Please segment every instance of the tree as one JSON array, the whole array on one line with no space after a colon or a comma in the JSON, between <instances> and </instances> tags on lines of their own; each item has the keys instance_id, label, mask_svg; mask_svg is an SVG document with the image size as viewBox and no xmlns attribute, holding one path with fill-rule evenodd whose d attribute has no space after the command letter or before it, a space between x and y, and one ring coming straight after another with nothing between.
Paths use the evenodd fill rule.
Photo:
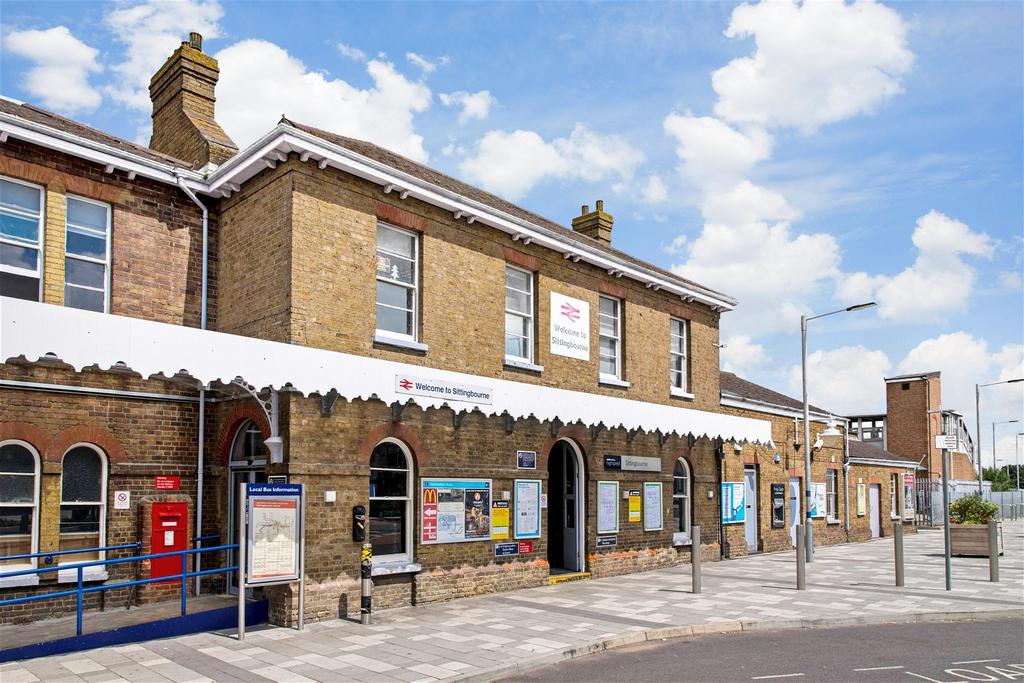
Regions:
<instances>
[{"instance_id":1,"label":"tree","mask_svg":"<svg viewBox=\"0 0 1024 683\"><path fill-rule=\"evenodd\" d=\"M983 480L992 482L992 492L1010 491L1015 490L1015 481L1012 481L1010 476L1006 468L983 468Z\"/></svg>"}]
</instances>

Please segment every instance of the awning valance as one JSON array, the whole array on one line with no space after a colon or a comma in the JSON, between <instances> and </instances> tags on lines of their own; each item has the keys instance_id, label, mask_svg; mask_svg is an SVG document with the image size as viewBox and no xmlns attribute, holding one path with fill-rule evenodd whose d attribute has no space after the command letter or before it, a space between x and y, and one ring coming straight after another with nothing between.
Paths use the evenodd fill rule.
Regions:
<instances>
[{"instance_id":1,"label":"awning valance","mask_svg":"<svg viewBox=\"0 0 1024 683\"><path fill-rule=\"evenodd\" d=\"M424 408L446 406L456 410L478 409L487 415L509 414L515 418L534 418L624 428L765 443L770 440L770 423L765 421L456 372L168 324L0 297L0 359L6 360L23 356L31 362L50 355L80 370L93 365L105 370L121 364L144 376L185 374L205 385L241 380L257 389L289 387L305 395L335 392L348 400L377 398L389 404L413 402Z\"/></svg>"}]
</instances>

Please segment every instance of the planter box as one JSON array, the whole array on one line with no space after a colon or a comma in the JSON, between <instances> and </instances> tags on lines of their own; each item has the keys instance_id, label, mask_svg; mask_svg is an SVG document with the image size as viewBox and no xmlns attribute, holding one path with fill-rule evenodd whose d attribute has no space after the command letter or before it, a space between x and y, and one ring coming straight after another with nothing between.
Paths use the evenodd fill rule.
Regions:
<instances>
[{"instance_id":1,"label":"planter box","mask_svg":"<svg viewBox=\"0 0 1024 683\"><path fill-rule=\"evenodd\" d=\"M963 525L950 525L950 537L951 555L956 556L989 557L989 533L987 525L967 524ZM997 539L998 555L1004 555L1002 525L999 521L997 527Z\"/></svg>"}]
</instances>

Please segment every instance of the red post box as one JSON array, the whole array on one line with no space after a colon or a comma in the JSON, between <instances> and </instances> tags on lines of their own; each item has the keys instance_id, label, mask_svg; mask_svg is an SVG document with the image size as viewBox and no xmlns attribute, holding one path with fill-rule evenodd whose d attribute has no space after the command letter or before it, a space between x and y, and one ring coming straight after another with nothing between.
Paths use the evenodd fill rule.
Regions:
<instances>
[{"instance_id":1,"label":"red post box","mask_svg":"<svg viewBox=\"0 0 1024 683\"><path fill-rule=\"evenodd\" d=\"M151 554L170 552L187 549L189 532L187 527L188 511L187 503L154 503L152 507ZM181 555L151 559L150 578L157 578L167 576L180 576L182 566Z\"/></svg>"}]
</instances>

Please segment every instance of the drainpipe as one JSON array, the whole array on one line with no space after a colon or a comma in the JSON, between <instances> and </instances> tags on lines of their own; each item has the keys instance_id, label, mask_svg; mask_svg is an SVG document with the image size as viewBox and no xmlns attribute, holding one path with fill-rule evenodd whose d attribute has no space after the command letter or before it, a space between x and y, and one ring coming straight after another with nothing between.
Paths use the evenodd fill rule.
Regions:
<instances>
[{"instance_id":1,"label":"drainpipe","mask_svg":"<svg viewBox=\"0 0 1024 683\"><path fill-rule=\"evenodd\" d=\"M179 187L202 211L202 256L201 279L201 330L207 330L208 276L208 209L185 183L180 174L176 180ZM197 486L194 539L202 536L203 520L205 421L205 385L199 391ZM201 567L200 553L195 553L194 558L194 571L199 572ZM194 585L195 594L199 596L201 588L201 577L196 575Z\"/></svg>"},{"instance_id":2,"label":"drainpipe","mask_svg":"<svg viewBox=\"0 0 1024 683\"><path fill-rule=\"evenodd\" d=\"M844 431L844 445L843 460L844 482L844 522L848 543L850 539L849 495L849 473L850 467L849 444L849 421L847 421L846 429Z\"/></svg>"}]
</instances>

